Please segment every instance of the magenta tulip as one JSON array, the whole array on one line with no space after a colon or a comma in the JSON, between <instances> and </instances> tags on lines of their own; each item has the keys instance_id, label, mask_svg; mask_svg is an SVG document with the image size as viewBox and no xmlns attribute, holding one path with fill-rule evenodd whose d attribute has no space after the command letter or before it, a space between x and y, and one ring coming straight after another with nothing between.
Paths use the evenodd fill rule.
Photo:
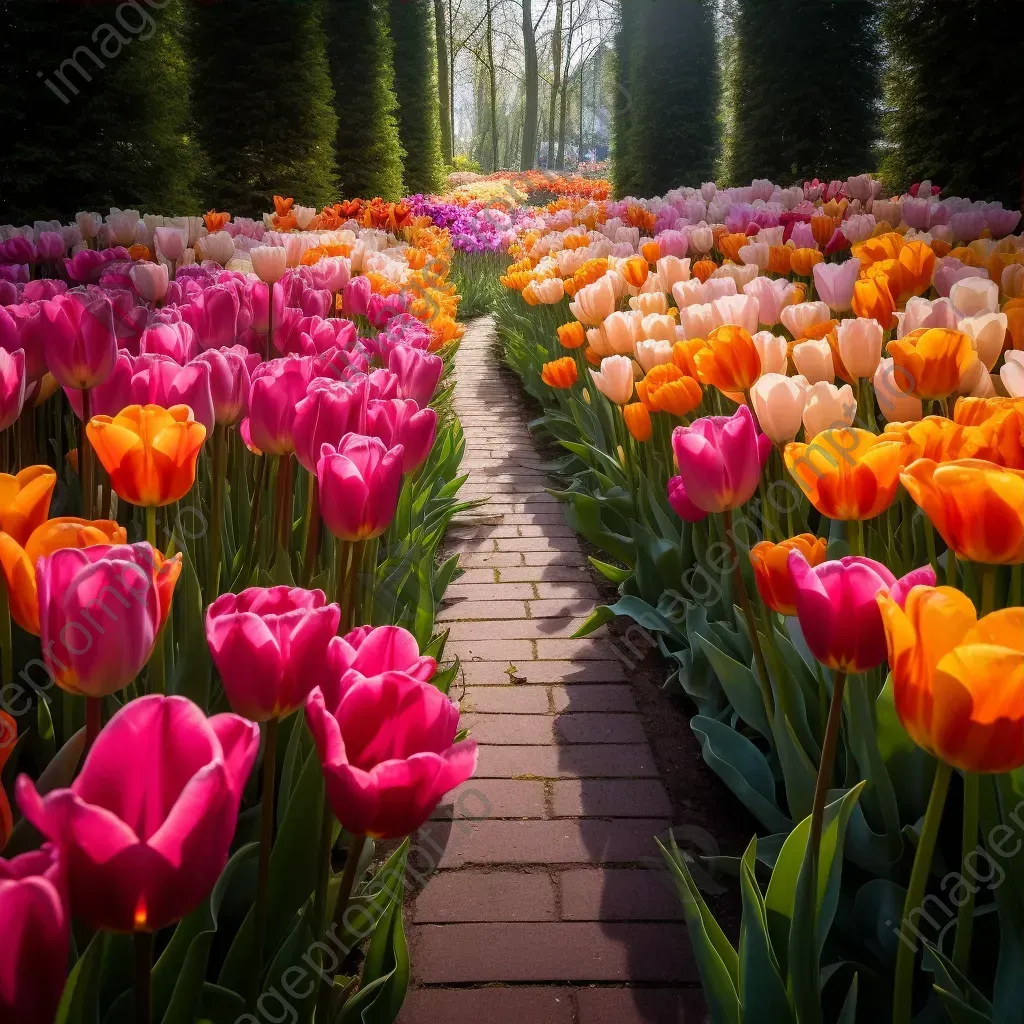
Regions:
<instances>
[{"instance_id":1,"label":"magenta tulip","mask_svg":"<svg viewBox=\"0 0 1024 1024\"><path fill-rule=\"evenodd\" d=\"M196 422L203 424L208 436L212 434L215 422L211 385L210 365L204 362L195 361L183 367L166 357L157 357L150 360L142 358L137 361L131 384L131 404L147 405L152 404L167 408L183 404L189 406Z\"/></svg>"},{"instance_id":2,"label":"magenta tulip","mask_svg":"<svg viewBox=\"0 0 1024 1024\"><path fill-rule=\"evenodd\" d=\"M181 366L197 355L198 347L193 329L190 324L182 320L175 320L169 315L169 311L161 311L160 315L154 315L140 336L138 354L168 356Z\"/></svg>"},{"instance_id":3,"label":"magenta tulip","mask_svg":"<svg viewBox=\"0 0 1024 1024\"><path fill-rule=\"evenodd\" d=\"M436 411L430 408L421 409L413 399L372 400L366 407L366 434L380 438L388 449L400 444L403 449L403 472L408 473L419 469L427 459L435 439L437 420Z\"/></svg>"},{"instance_id":4,"label":"magenta tulip","mask_svg":"<svg viewBox=\"0 0 1024 1024\"><path fill-rule=\"evenodd\" d=\"M134 371L135 361L123 349L118 354L112 373L102 384L90 390L90 405L91 415L104 415L115 416L132 403L131 394L131 384ZM83 418L83 407L82 392L74 388L64 388L65 393L72 408L79 420Z\"/></svg>"},{"instance_id":5,"label":"magenta tulip","mask_svg":"<svg viewBox=\"0 0 1024 1024\"><path fill-rule=\"evenodd\" d=\"M360 541L377 537L385 532L394 517L401 487L403 451L401 445L388 449L379 438L347 433L336 448L324 443L317 466L321 511L325 523L338 540Z\"/></svg>"},{"instance_id":6,"label":"magenta tulip","mask_svg":"<svg viewBox=\"0 0 1024 1024\"><path fill-rule=\"evenodd\" d=\"M27 283L22 287L21 300L27 303L47 300L57 295L66 293L68 289L67 283L63 281L54 279L39 279Z\"/></svg>"},{"instance_id":7,"label":"magenta tulip","mask_svg":"<svg viewBox=\"0 0 1024 1024\"><path fill-rule=\"evenodd\" d=\"M113 306L109 298L95 298L80 291L72 291L53 298L42 304L47 330L45 337L45 352L48 369L62 386L81 389L94 387L104 382L113 370L117 355L117 343Z\"/></svg>"},{"instance_id":8,"label":"magenta tulip","mask_svg":"<svg viewBox=\"0 0 1024 1024\"><path fill-rule=\"evenodd\" d=\"M389 672L360 682L344 690L329 686L330 695L320 688L314 689L306 703L307 721L321 761L329 804L343 827L351 833L385 839L402 837L418 829L429 817L445 794L471 777L477 765L477 745L471 739L452 745L458 730L459 709L436 688L401 672Z\"/></svg>"},{"instance_id":9,"label":"magenta tulip","mask_svg":"<svg viewBox=\"0 0 1024 1024\"><path fill-rule=\"evenodd\" d=\"M426 683L436 672L437 664L434 658L421 655L415 637L405 629L392 625L376 627L365 625L354 629L343 637L336 637L331 643L332 680L337 679L343 689L367 677L381 675L387 672L400 672ZM332 692L330 688L321 684L326 692Z\"/></svg>"},{"instance_id":10,"label":"magenta tulip","mask_svg":"<svg viewBox=\"0 0 1024 1024\"><path fill-rule=\"evenodd\" d=\"M311 382L306 395L296 406L292 432L297 460L309 473L316 473L323 444L337 445L347 433L362 433L367 403L367 385L364 377L350 383L340 382L317 377Z\"/></svg>"},{"instance_id":11,"label":"magenta tulip","mask_svg":"<svg viewBox=\"0 0 1024 1024\"><path fill-rule=\"evenodd\" d=\"M404 397L401 393L398 376L387 369L379 368L370 372L367 376L369 388L369 396L370 400L379 399L390 399Z\"/></svg>"},{"instance_id":12,"label":"magenta tulip","mask_svg":"<svg viewBox=\"0 0 1024 1024\"><path fill-rule=\"evenodd\" d=\"M206 635L229 702L234 711L255 722L285 717L302 705L312 688L328 675L328 649L339 625L340 611L338 604L327 604L323 591L278 586L271 588L252 588L237 594L227 593L216 599L206 612Z\"/></svg>"},{"instance_id":13,"label":"magenta tulip","mask_svg":"<svg viewBox=\"0 0 1024 1024\"><path fill-rule=\"evenodd\" d=\"M44 231L39 234L37 248L40 260L47 263L53 263L65 256L65 247L63 237L60 232L50 231Z\"/></svg>"},{"instance_id":14,"label":"magenta tulip","mask_svg":"<svg viewBox=\"0 0 1024 1024\"><path fill-rule=\"evenodd\" d=\"M431 353L405 346L398 346L391 351L389 358L389 370L398 377L401 397L414 400L423 409L429 405L441 376L443 365L441 358Z\"/></svg>"},{"instance_id":15,"label":"magenta tulip","mask_svg":"<svg viewBox=\"0 0 1024 1024\"><path fill-rule=\"evenodd\" d=\"M52 1024L65 982L70 930L64 869L57 848L45 843L39 850L23 854L8 861L0 860L0 918L4 923L4 941L0 959L0 1020L21 1024Z\"/></svg>"},{"instance_id":16,"label":"magenta tulip","mask_svg":"<svg viewBox=\"0 0 1024 1024\"><path fill-rule=\"evenodd\" d=\"M251 384L250 365L258 365L258 358L255 362L251 355L244 347L237 345L229 348L208 349L196 356L193 362L203 362L210 367L210 387L215 421L219 424L234 425L246 414L248 407L248 398Z\"/></svg>"},{"instance_id":17,"label":"magenta tulip","mask_svg":"<svg viewBox=\"0 0 1024 1024\"><path fill-rule=\"evenodd\" d=\"M24 406L26 390L25 355L22 350L8 351L0 348L0 431L5 430L17 420Z\"/></svg>"},{"instance_id":18,"label":"magenta tulip","mask_svg":"<svg viewBox=\"0 0 1024 1024\"><path fill-rule=\"evenodd\" d=\"M243 439L249 447L266 454L287 454L295 451L292 433L297 404L304 398L313 373L313 361L308 357L289 356L264 362L251 372L251 384L248 401L248 417L243 420L240 428Z\"/></svg>"},{"instance_id":19,"label":"magenta tulip","mask_svg":"<svg viewBox=\"0 0 1024 1024\"><path fill-rule=\"evenodd\" d=\"M672 433L672 444L680 472L670 485L670 493L675 492L677 502L686 501L706 513L721 512L737 508L751 498L757 489L761 473L771 449L771 439L758 431L749 408L743 405L731 417L719 416L700 418L688 427L677 427Z\"/></svg>"},{"instance_id":20,"label":"magenta tulip","mask_svg":"<svg viewBox=\"0 0 1024 1024\"><path fill-rule=\"evenodd\" d=\"M207 718L197 706L181 696L149 695L122 706L99 735L72 787L40 795L27 775L17 780L16 796L26 818L59 848L68 873L72 913L90 928L121 932L156 931L186 916L206 898L227 862L242 793L259 747L259 726L231 713Z\"/></svg>"},{"instance_id":21,"label":"magenta tulip","mask_svg":"<svg viewBox=\"0 0 1024 1024\"><path fill-rule=\"evenodd\" d=\"M862 556L850 556L811 567L800 552L790 552L788 566L795 590L798 618L805 641L815 658L829 669L849 673L865 672L881 664L887 656L886 639L875 595L886 589L902 607L910 590L916 585L935 586L936 575L930 566L914 570L899 580L882 564Z\"/></svg>"},{"instance_id":22,"label":"magenta tulip","mask_svg":"<svg viewBox=\"0 0 1024 1024\"><path fill-rule=\"evenodd\" d=\"M342 306L344 312L348 317L360 315L366 316L367 304L371 294L371 285L368 278L361 276L357 276L348 281L345 285L342 292L343 297Z\"/></svg>"},{"instance_id":23,"label":"magenta tulip","mask_svg":"<svg viewBox=\"0 0 1024 1024\"><path fill-rule=\"evenodd\" d=\"M96 545L81 549L61 549L39 560L36 567L41 642L44 658L56 684L71 693L95 697L111 695L132 682L150 658L159 629L166 618L176 577L180 569L181 554L157 567L153 550L146 542L129 545Z\"/></svg>"}]
</instances>

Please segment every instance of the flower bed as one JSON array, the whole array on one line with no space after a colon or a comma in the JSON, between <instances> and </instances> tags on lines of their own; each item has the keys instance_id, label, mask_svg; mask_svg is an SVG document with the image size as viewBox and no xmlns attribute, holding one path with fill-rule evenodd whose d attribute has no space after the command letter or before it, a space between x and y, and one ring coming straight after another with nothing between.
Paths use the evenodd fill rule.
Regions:
<instances>
[{"instance_id":1,"label":"flower bed","mask_svg":"<svg viewBox=\"0 0 1024 1024\"><path fill-rule=\"evenodd\" d=\"M536 423L564 448L562 498L572 525L609 556L594 566L620 587L618 603L595 611L580 636L621 614L635 620L628 636L638 656L657 646L673 668L668 682L697 706L692 725L707 760L762 828L741 859L720 861L739 876L745 914L738 953L713 921L680 850L664 851L680 891L713 1021L862 1020L879 1013L905 1024L914 1008L956 1020L1011 1020L1019 1011L1019 946L1024 890L1019 823L1024 745L1024 252L1018 212L938 194L928 183L889 199L869 176L783 188L762 180L740 189L684 188L654 200L566 200L521 222L497 313L506 358L545 411Z\"/></svg>"},{"instance_id":2,"label":"flower bed","mask_svg":"<svg viewBox=\"0 0 1024 1024\"><path fill-rule=\"evenodd\" d=\"M259 222L212 212L204 219L80 213L76 223L0 228L0 644L2 674L0 826L1 1018L25 1024L80 1021L237 1021L263 1015L310 1021L395 1020L410 977L401 911L409 840L444 795L476 769L476 744L457 735L459 711L446 695L458 665L439 671L447 633L434 634L434 610L457 566L436 556L457 502L464 437L451 405L451 362L460 337L450 235L404 204L353 201L316 212L279 198Z\"/></svg>"}]
</instances>

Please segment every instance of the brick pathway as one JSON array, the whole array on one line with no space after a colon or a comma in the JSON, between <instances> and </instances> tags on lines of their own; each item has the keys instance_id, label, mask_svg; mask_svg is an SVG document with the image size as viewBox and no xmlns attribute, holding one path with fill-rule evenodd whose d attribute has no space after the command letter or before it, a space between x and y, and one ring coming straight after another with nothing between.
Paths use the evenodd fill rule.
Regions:
<instances>
[{"instance_id":1,"label":"brick pathway","mask_svg":"<svg viewBox=\"0 0 1024 1024\"><path fill-rule=\"evenodd\" d=\"M675 894L668 889L653 840L670 826L671 807L653 759L625 670L606 638L568 639L598 597L583 555L555 499L549 496L516 386L498 367L491 321L481 319L468 330L457 359L456 406L467 435L465 470L472 473L461 495L491 499L471 516L479 523L452 528L448 550L460 553L464 574L450 587L441 617L452 629L448 651L461 657L466 674L452 692L462 699L463 720L481 745L479 771L420 835L415 860L439 868L414 901L410 931L414 980L400 1024L512 1022L522 1024L697 1024L705 1019L698 981Z\"/></svg>"}]
</instances>

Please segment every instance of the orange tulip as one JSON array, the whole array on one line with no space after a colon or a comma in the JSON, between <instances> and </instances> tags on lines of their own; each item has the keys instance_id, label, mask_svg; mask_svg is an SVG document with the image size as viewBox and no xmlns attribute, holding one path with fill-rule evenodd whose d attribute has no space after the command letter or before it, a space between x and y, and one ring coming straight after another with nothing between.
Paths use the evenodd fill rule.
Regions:
<instances>
[{"instance_id":1,"label":"orange tulip","mask_svg":"<svg viewBox=\"0 0 1024 1024\"><path fill-rule=\"evenodd\" d=\"M691 268L691 274L703 283L707 281L717 268L718 270L718 265L712 260L706 259L702 259L693 264Z\"/></svg>"},{"instance_id":2,"label":"orange tulip","mask_svg":"<svg viewBox=\"0 0 1024 1024\"><path fill-rule=\"evenodd\" d=\"M600 367L602 357L600 356L588 345L584 351L584 354L587 362L591 365L596 367Z\"/></svg>"},{"instance_id":3,"label":"orange tulip","mask_svg":"<svg viewBox=\"0 0 1024 1024\"><path fill-rule=\"evenodd\" d=\"M694 359L700 381L728 392L746 392L761 375L761 362L759 354L751 336L744 328L733 325L725 325L712 331L705 346L696 353Z\"/></svg>"},{"instance_id":4,"label":"orange tulip","mask_svg":"<svg viewBox=\"0 0 1024 1024\"><path fill-rule=\"evenodd\" d=\"M897 257L900 273L901 285L896 299L901 304L911 297L923 295L931 286L936 260L935 254L930 247L923 242L915 240L906 243L900 250Z\"/></svg>"},{"instance_id":5,"label":"orange tulip","mask_svg":"<svg viewBox=\"0 0 1024 1024\"><path fill-rule=\"evenodd\" d=\"M930 245L933 252L937 258L942 258L948 255L951 249L950 243L944 240L938 239L933 239Z\"/></svg>"},{"instance_id":6,"label":"orange tulip","mask_svg":"<svg viewBox=\"0 0 1024 1024\"><path fill-rule=\"evenodd\" d=\"M660 244L656 241L652 240L642 244L640 248L641 254L649 264L656 264L661 257Z\"/></svg>"},{"instance_id":7,"label":"orange tulip","mask_svg":"<svg viewBox=\"0 0 1024 1024\"><path fill-rule=\"evenodd\" d=\"M650 414L646 406L640 402L633 402L623 406L622 411L627 428L634 439L639 442L645 442L651 439L652 433L652 426Z\"/></svg>"},{"instance_id":8,"label":"orange tulip","mask_svg":"<svg viewBox=\"0 0 1024 1024\"><path fill-rule=\"evenodd\" d=\"M650 393L668 383L678 379L684 374L677 366L671 363L657 365L651 368L642 379L636 382L636 391L642 403L651 411L657 411L650 398Z\"/></svg>"},{"instance_id":9,"label":"orange tulip","mask_svg":"<svg viewBox=\"0 0 1024 1024\"><path fill-rule=\"evenodd\" d=\"M17 475L0 474L0 528L20 544L24 544L35 529L46 520L53 491L56 484L56 473L50 466L34 465L21 470Z\"/></svg>"},{"instance_id":10,"label":"orange tulip","mask_svg":"<svg viewBox=\"0 0 1024 1024\"><path fill-rule=\"evenodd\" d=\"M626 259L621 266L621 272L628 285L637 289L641 288L646 281L650 271L648 263L643 257L636 256Z\"/></svg>"},{"instance_id":11,"label":"orange tulip","mask_svg":"<svg viewBox=\"0 0 1024 1024\"><path fill-rule=\"evenodd\" d=\"M553 388L564 389L570 388L578 381L578 370L575 358L566 356L550 362L545 363L542 369L541 378L544 383Z\"/></svg>"},{"instance_id":12,"label":"orange tulip","mask_svg":"<svg viewBox=\"0 0 1024 1024\"><path fill-rule=\"evenodd\" d=\"M868 239L851 247L852 255L861 261L862 270L866 270L879 261L896 259L905 242L902 236L896 232L889 232Z\"/></svg>"},{"instance_id":13,"label":"orange tulip","mask_svg":"<svg viewBox=\"0 0 1024 1024\"><path fill-rule=\"evenodd\" d=\"M219 212L211 210L204 215L204 223L209 233L214 233L223 229L231 218L231 214L226 212Z\"/></svg>"},{"instance_id":14,"label":"orange tulip","mask_svg":"<svg viewBox=\"0 0 1024 1024\"><path fill-rule=\"evenodd\" d=\"M788 566L788 558L791 551L799 551L811 567L821 564L826 559L827 541L808 532L776 543L761 541L750 550L750 558L758 591L766 607L785 616L795 616L797 612L795 587Z\"/></svg>"},{"instance_id":15,"label":"orange tulip","mask_svg":"<svg viewBox=\"0 0 1024 1024\"><path fill-rule=\"evenodd\" d=\"M38 559L64 548L83 548L100 544L126 544L126 531L115 522L108 520L87 520L74 517L61 517L44 522L34 530L23 548L10 534L0 532L0 564L7 586L12 617L24 630L39 636L39 627L35 567Z\"/></svg>"},{"instance_id":16,"label":"orange tulip","mask_svg":"<svg viewBox=\"0 0 1024 1024\"><path fill-rule=\"evenodd\" d=\"M974 426L981 425L995 417L1000 417L1009 412L1015 412L1024 419L1024 399L1018 399L999 397L984 398L962 397L957 400L954 411L954 421L959 424Z\"/></svg>"},{"instance_id":17,"label":"orange tulip","mask_svg":"<svg viewBox=\"0 0 1024 1024\"><path fill-rule=\"evenodd\" d=\"M572 321L557 328L557 333L560 344L567 349L573 350L582 347L586 342L586 335L584 325L576 321Z\"/></svg>"},{"instance_id":18,"label":"orange tulip","mask_svg":"<svg viewBox=\"0 0 1024 1024\"><path fill-rule=\"evenodd\" d=\"M701 388L697 381L691 377L683 375L676 379L648 387L647 392L649 408L655 411L665 412L677 416L686 416L700 405L703 397Z\"/></svg>"},{"instance_id":19,"label":"orange tulip","mask_svg":"<svg viewBox=\"0 0 1024 1024\"><path fill-rule=\"evenodd\" d=\"M87 435L110 478L113 488L120 497L133 504L147 507L166 505L183 497L194 485L198 455L206 436L206 427L194 421L189 406L180 405L165 409L156 405L132 405L121 411L116 417L94 416L87 426Z\"/></svg>"},{"instance_id":20,"label":"orange tulip","mask_svg":"<svg viewBox=\"0 0 1024 1024\"><path fill-rule=\"evenodd\" d=\"M999 467L984 460L962 459L940 464L930 459L919 459L908 466L901 476L903 485L951 549L961 558L991 564L1024 564L1024 471Z\"/></svg>"},{"instance_id":21,"label":"orange tulip","mask_svg":"<svg viewBox=\"0 0 1024 1024\"><path fill-rule=\"evenodd\" d=\"M706 346L704 339L696 338L686 341L678 341L673 346L673 363L679 368L682 373L695 379L698 377L695 360L696 353Z\"/></svg>"},{"instance_id":22,"label":"orange tulip","mask_svg":"<svg viewBox=\"0 0 1024 1024\"><path fill-rule=\"evenodd\" d=\"M896 422L887 424L882 438L899 440L903 446L904 456L904 466L920 458L928 458L938 462L950 461L959 458L967 428L943 416L927 416L921 420L904 423Z\"/></svg>"},{"instance_id":23,"label":"orange tulip","mask_svg":"<svg viewBox=\"0 0 1024 1024\"><path fill-rule=\"evenodd\" d=\"M1024 764L1024 608L1007 608L979 618L969 597L951 587L916 587L911 590L902 609L885 590L876 597L881 612L892 670L895 707L902 723L914 742L943 762L970 773L1009 773Z\"/></svg>"},{"instance_id":24,"label":"orange tulip","mask_svg":"<svg viewBox=\"0 0 1024 1024\"><path fill-rule=\"evenodd\" d=\"M0 772L15 749L17 737L17 725L15 719L5 711L0 711ZM0 783L0 852L4 848L13 830L13 816L7 795Z\"/></svg>"},{"instance_id":25,"label":"orange tulip","mask_svg":"<svg viewBox=\"0 0 1024 1024\"><path fill-rule=\"evenodd\" d=\"M810 277L816 264L823 262L824 257L819 250L811 248L798 248L793 251L790 258L792 272L803 277Z\"/></svg>"},{"instance_id":26,"label":"orange tulip","mask_svg":"<svg viewBox=\"0 0 1024 1024\"><path fill-rule=\"evenodd\" d=\"M875 319L886 330L890 330L894 324L895 303L886 279L882 275L872 277L861 277L855 282L852 306L854 313L859 317Z\"/></svg>"},{"instance_id":27,"label":"orange tulip","mask_svg":"<svg viewBox=\"0 0 1024 1024\"><path fill-rule=\"evenodd\" d=\"M815 508L829 519L862 520L874 518L890 506L896 493L903 464L903 446L901 441L857 428L828 428L817 435L808 443L789 442L784 451L786 467Z\"/></svg>"},{"instance_id":28,"label":"orange tulip","mask_svg":"<svg viewBox=\"0 0 1024 1024\"><path fill-rule=\"evenodd\" d=\"M832 238L836 230L840 225L839 221L831 217L821 214L817 214L811 217L810 224L813 237L819 246L826 246Z\"/></svg>"},{"instance_id":29,"label":"orange tulip","mask_svg":"<svg viewBox=\"0 0 1024 1024\"><path fill-rule=\"evenodd\" d=\"M1011 347L1015 350L1024 350L1024 298L1012 298L1004 305L1003 310L1007 317L1007 347Z\"/></svg>"},{"instance_id":30,"label":"orange tulip","mask_svg":"<svg viewBox=\"0 0 1024 1024\"><path fill-rule=\"evenodd\" d=\"M792 250L789 246L783 245L769 247L769 257L768 272L778 275L789 275L791 268L791 256Z\"/></svg>"},{"instance_id":31,"label":"orange tulip","mask_svg":"<svg viewBox=\"0 0 1024 1024\"><path fill-rule=\"evenodd\" d=\"M745 232L728 233L728 232L720 235L717 241L719 250L725 257L735 263L740 263L739 249L749 243L750 239Z\"/></svg>"},{"instance_id":32,"label":"orange tulip","mask_svg":"<svg viewBox=\"0 0 1024 1024\"><path fill-rule=\"evenodd\" d=\"M894 361L894 379L898 388L905 393L923 399L945 398L957 390L961 379L978 358L968 334L945 328L920 328L902 338L889 341L887 349Z\"/></svg>"}]
</instances>

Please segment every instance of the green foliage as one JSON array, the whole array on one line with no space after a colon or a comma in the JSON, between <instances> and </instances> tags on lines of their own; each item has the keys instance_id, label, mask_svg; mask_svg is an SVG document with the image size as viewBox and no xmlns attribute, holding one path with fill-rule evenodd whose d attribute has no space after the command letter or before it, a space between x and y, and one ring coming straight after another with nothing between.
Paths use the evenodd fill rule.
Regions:
<instances>
[{"instance_id":1,"label":"green foliage","mask_svg":"<svg viewBox=\"0 0 1024 1024\"><path fill-rule=\"evenodd\" d=\"M431 0L390 0L391 35L394 43L394 89L398 104L398 119L401 143L406 152L404 181L407 192L428 194L440 191L444 187L445 169L443 161L438 97L433 4Z\"/></svg>"},{"instance_id":2,"label":"green foliage","mask_svg":"<svg viewBox=\"0 0 1024 1024\"><path fill-rule=\"evenodd\" d=\"M1024 90L1020 74L1006 72L1016 66L1019 56L1019 41L1024 30L1024 4L971 0L938 4L925 0L887 0L882 25L890 61L887 69L885 130L888 147L881 165L885 179L895 190L928 178L942 186L947 193L978 199L1000 200L1014 208L1021 202L1024 140L1019 129Z\"/></svg>"},{"instance_id":3,"label":"green foliage","mask_svg":"<svg viewBox=\"0 0 1024 1024\"><path fill-rule=\"evenodd\" d=\"M880 55L877 0L731 0L734 53L730 62L732 115L730 164L725 175L731 183L747 183L754 178L769 178L784 184L809 178L841 178L874 168L873 148L877 140Z\"/></svg>"},{"instance_id":4,"label":"green foliage","mask_svg":"<svg viewBox=\"0 0 1024 1024\"><path fill-rule=\"evenodd\" d=\"M394 46L388 28L384 0L326 0L324 22L330 66L338 113L335 149L340 194L347 198L380 196L388 200L398 200L403 194L403 152L399 132L393 61Z\"/></svg>"},{"instance_id":5,"label":"green foliage","mask_svg":"<svg viewBox=\"0 0 1024 1024\"><path fill-rule=\"evenodd\" d=\"M159 12L140 7L70 4L49 0L38 0L30 4L11 2L0 5L4 30L0 35L5 81L0 127L6 145L0 164L0 185L6 206L3 219L18 222L58 216L66 220L82 209L106 210L114 206L171 214L198 213L196 179L200 166L200 153L190 129L189 74L182 39L184 0L173 0Z\"/></svg>"},{"instance_id":6,"label":"green foliage","mask_svg":"<svg viewBox=\"0 0 1024 1024\"><path fill-rule=\"evenodd\" d=\"M204 203L251 217L271 208L274 193L295 197L301 205L322 205L334 199L333 141L338 127L320 21L326 0L296 0L285 7L277 0L248 0L243 4L228 2L190 5L191 52L194 68L195 113L201 141L209 159L209 170L202 193Z\"/></svg>"},{"instance_id":7,"label":"green foliage","mask_svg":"<svg viewBox=\"0 0 1024 1024\"><path fill-rule=\"evenodd\" d=\"M614 112L614 175L617 194L659 195L680 184L698 185L714 176L720 145L718 117L719 77L713 3L709 0L687 0L683 4L656 0L624 9L617 45L619 79Z\"/></svg>"},{"instance_id":8,"label":"green foliage","mask_svg":"<svg viewBox=\"0 0 1024 1024\"><path fill-rule=\"evenodd\" d=\"M481 166L479 162L463 154L456 154L453 158L449 170L451 172L467 172L481 173Z\"/></svg>"}]
</instances>

